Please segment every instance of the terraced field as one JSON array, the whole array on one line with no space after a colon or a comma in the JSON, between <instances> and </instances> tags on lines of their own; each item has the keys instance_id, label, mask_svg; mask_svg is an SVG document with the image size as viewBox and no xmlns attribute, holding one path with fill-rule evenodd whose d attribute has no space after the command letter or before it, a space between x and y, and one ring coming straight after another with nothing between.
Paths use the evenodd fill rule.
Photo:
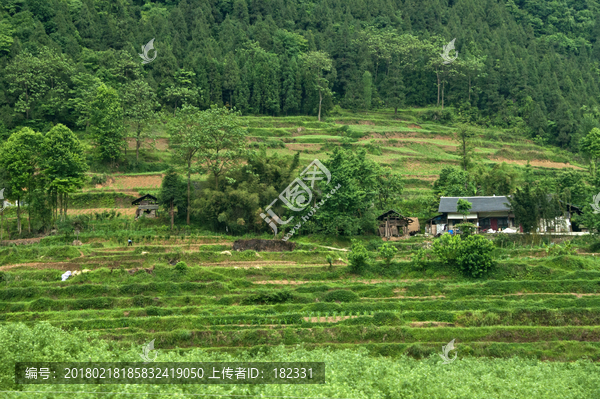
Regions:
<instances>
[{"instance_id":1,"label":"terraced field","mask_svg":"<svg viewBox=\"0 0 600 399\"><path fill-rule=\"evenodd\" d=\"M2 323L21 322L31 325L45 321L64 330L96 331L102 337L120 344L143 344L155 338L155 347L163 350L194 347L229 352L254 351L280 345L290 346L347 348L364 347L373 355L426 357L440 351L441 346L455 338L459 356L510 357L516 355L552 360L600 359L600 259L586 252L587 243L580 240L580 255L549 258L539 248L497 249L498 266L486 280L467 279L442 266L434 265L426 270L415 270L408 260L411 252L425 244L421 237L395 243L401 249L390 269L376 262L371 276L354 276L347 271L347 251L328 249L309 242L302 244L293 252L232 252L232 238L203 236L155 237L137 232L139 238L133 248L88 233L81 247L48 245L54 237L26 247L9 247L0 251L2 286L0 293L0 319ZM59 277L66 270L82 272L64 282ZM333 255L336 260L331 267L325 261L326 255ZM188 267L175 267L183 261Z\"/></svg>"}]
</instances>

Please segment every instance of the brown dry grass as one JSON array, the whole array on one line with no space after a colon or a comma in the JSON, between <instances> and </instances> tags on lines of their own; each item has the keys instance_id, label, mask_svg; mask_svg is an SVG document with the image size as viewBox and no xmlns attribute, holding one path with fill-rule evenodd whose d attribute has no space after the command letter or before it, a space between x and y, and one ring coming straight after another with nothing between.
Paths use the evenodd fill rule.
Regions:
<instances>
[{"instance_id":1,"label":"brown dry grass","mask_svg":"<svg viewBox=\"0 0 600 399\"><path fill-rule=\"evenodd\" d=\"M164 151L169 148L168 143L168 139L162 138L157 139L154 141L151 139L147 138L141 145L140 149L151 149L153 148L152 144L154 143L156 149L160 151ZM136 142L135 138L128 138L127 141L128 149L135 151L136 146Z\"/></svg>"},{"instance_id":2,"label":"brown dry grass","mask_svg":"<svg viewBox=\"0 0 600 399\"><path fill-rule=\"evenodd\" d=\"M289 150L293 151L314 150L319 150L321 146L321 144L309 143L289 143L284 146Z\"/></svg>"},{"instance_id":3,"label":"brown dry grass","mask_svg":"<svg viewBox=\"0 0 600 399\"><path fill-rule=\"evenodd\" d=\"M103 185L96 185L96 188L106 188L115 189L120 191L127 190L133 190L139 188L151 188L155 189L160 188L163 176L162 174L158 174L154 175L128 176L123 176L117 175L112 177L108 182Z\"/></svg>"},{"instance_id":4,"label":"brown dry grass","mask_svg":"<svg viewBox=\"0 0 600 399\"><path fill-rule=\"evenodd\" d=\"M415 327L419 328L426 327L454 327L455 325L456 324L445 322L434 322L425 321L421 322L414 322L410 323L410 327Z\"/></svg>"},{"instance_id":5,"label":"brown dry grass","mask_svg":"<svg viewBox=\"0 0 600 399\"><path fill-rule=\"evenodd\" d=\"M554 168L558 169L571 168L580 170L584 170L586 169L576 166L572 165L568 163L562 163L543 160L534 160L529 162L532 166L548 168ZM522 160L511 160L503 158L490 158L491 161L498 162L505 162L509 164L526 165L528 161Z\"/></svg>"},{"instance_id":6,"label":"brown dry grass","mask_svg":"<svg viewBox=\"0 0 600 399\"><path fill-rule=\"evenodd\" d=\"M126 216L134 216L137 208L132 206L131 208L99 208L77 209L72 209L68 210L68 214L71 215L92 214L97 213L101 213L105 211L109 211L114 210Z\"/></svg>"}]
</instances>

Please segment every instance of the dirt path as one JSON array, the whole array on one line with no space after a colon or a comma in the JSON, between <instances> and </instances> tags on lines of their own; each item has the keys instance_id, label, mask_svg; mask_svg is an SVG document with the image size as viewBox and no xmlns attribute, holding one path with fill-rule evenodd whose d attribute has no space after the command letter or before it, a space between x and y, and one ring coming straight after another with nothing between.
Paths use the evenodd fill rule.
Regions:
<instances>
[{"instance_id":1,"label":"dirt path","mask_svg":"<svg viewBox=\"0 0 600 399\"><path fill-rule=\"evenodd\" d=\"M367 280L354 280L341 279L337 280L324 280L306 281L284 280L267 280L251 281L255 284L270 284L293 285L297 285L313 283L334 283L339 282L356 283L373 284L388 283L392 284L397 283L407 283L429 281L438 281L441 279L413 279L391 280L383 280L379 279Z\"/></svg>"},{"instance_id":2,"label":"dirt path","mask_svg":"<svg viewBox=\"0 0 600 399\"><path fill-rule=\"evenodd\" d=\"M38 262L24 263L1 266L0 271L8 270L19 267L26 267L40 270L44 269L67 270L77 270L82 267L92 265L98 265L94 269L112 264L116 267L122 262L116 260L114 261L97 261L91 260L88 262L81 262L77 263L73 262ZM136 259L134 260L128 260L127 263L138 263L142 264L145 260L141 259ZM80 255L77 259L81 259Z\"/></svg>"},{"instance_id":3,"label":"dirt path","mask_svg":"<svg viewBox=\"0 0 600 399\"><path fill-rule=\"evenodd\" d=\"M297 265L297 262L289 261L249 261L245 262L239 261L241 262L224 262L206 263L202 263L198 266L207 267L215 267L213 266L221 267L225 267L244 268L269 266L280 265Z\"/></svg>"}]
</instances>

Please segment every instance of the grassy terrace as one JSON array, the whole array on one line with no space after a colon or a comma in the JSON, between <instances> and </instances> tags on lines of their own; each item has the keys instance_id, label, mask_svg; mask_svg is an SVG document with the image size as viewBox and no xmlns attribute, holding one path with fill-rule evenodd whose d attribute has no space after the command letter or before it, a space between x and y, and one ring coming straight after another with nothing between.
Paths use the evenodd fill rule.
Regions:
<instances>
[{"instance_id":1,"label":"grassy terrace","mask_svg":"<svg viewBox=\"0 0 600 399\"><path fill-rule=\"evenodd\" d=\"M179 237L135 231L136 247L127 248L117 234L87 233L81 237L85 244L80 247L60 245L58 237L50 237L30 246L10 247L0 250L0 323L23 322L31 326L42 321L65 330L93 331L118 345L141 344L153 339L157 348L166 349L200 347L210 351L238 352L282 345L291 347L302 342L308 349L326 346L338 348L365 347L371 355L380 354L395 356L406 354L419 358L438 352L442 345L455 338L462 356L510 357L516 354L552 360L600 359L600 260L588 251L589 243L582 239L577 242L579 255L550 258L537 246L511 245L496 249L497 268L484 280L467 279L441 266L416 271L409 261L411 252L426 244L422 237L396 243L399 251L390 269L377 262L369 275L357 276L347 273L345 243L331 240L329 249L304 237L297 250L290 252L232 252L232 237L197 235ZM66 270L84 272L61 283L60 275ZM377 241L366 241L374 258ZM181 271L173 265L182 261L189 266ZM328 254L336 260L331 267L324 261Z\"/></svg>"}]
</instances>

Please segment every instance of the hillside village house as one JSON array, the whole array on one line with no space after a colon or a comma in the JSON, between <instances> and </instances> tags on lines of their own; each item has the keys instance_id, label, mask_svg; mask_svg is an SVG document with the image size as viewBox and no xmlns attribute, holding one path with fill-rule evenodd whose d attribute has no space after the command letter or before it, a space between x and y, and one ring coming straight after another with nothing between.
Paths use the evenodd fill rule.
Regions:
<instances>
[{"instance_id":1,"label":"hillside village house","mask_svg":"<svg viewBox=\"0 0 600 399\"><path fill-rule=\"evenodd\" d=\"M418 233L419 229L419 223L418 218L411 218L402 216L400 213L394 210L390 210L376 217L379 223L378 231L380 236L389 240L392 237L401 237L413 233Z\"/></svg>"},{"instance_id":2,"label":"hillside village house","mask_svg":"<svg viewBox=\"0 0 600 399\"><path fill-rule=\"evenodd\" d=\"M158 201L157 197L153 196L149 194L147 194L133 201L131 205L138 205L138 209L136 209L135 220L142 216L148 218L154 218L157 216L157 212L159 208Z\"/></svg>"},{"instance_id":3,"label":"hillside village house","mask_svg":"<svg viewBox=\"0 0 600 399\"><path fill-rule=\"evenodd\" d=\"M430 234L435 235L455 229L456 225L464 222L465 216L457 212L457 203L459 198L469 201L472 205L469 215L467 215L467 222L475 224L478 228L478 232L483 232L504 230L508 228L514 229L518 232L522 232L521 226L516 225L514 215L511 211L509 199L505 196L480 196L476 197L441 197L438 210L441 214L429 220L426 226L426 232ZM543 219L540 223L540 227L538 232L573 232L574 228L571 223L571 212L566 212L563 216L555 218L552 222L547 225ZM576 206L568 206L573 212L580 213L581 211Z\"/></svg>"}]
</instances>

